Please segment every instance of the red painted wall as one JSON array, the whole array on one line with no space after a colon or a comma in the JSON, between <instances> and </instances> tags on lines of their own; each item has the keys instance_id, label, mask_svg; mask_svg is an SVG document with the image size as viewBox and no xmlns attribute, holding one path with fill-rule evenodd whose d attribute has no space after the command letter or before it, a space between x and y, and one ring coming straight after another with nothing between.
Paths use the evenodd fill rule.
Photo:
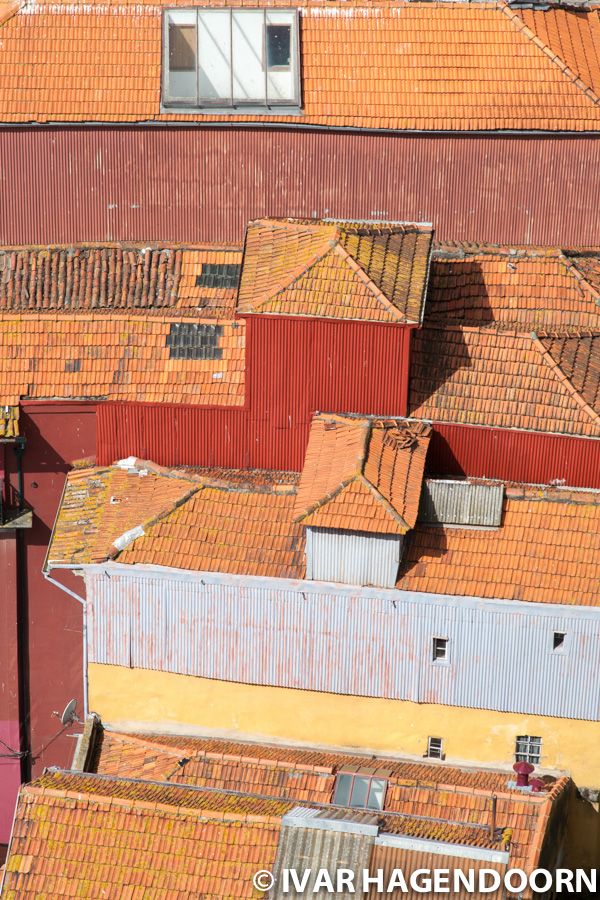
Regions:
<instances>
[{"instance_id":1,"label":"red painted wall","mask_svg":"<svg viewBox=\"0 0 600 900\"><path fill-rule=\"evenodd\" d=\"M21 762L11 751L20 752L19 697L17 654L17 542L15 530L0 532L0 688L0 844L8 843L15 801L21 778Z\"/></svg>"},{"instance_id":2,"label":"red painted wall","mask_svg":"<svg viewBox=\"0 0 600 900\"><path fill-rule=\"evenodd\" d=\"M281 317L260 316L247 318L246 400L244 409L210 409L187 405L102 403L98 407L98 462L103 465L132 454L165 465L207 465L298 470L302 468L312 414L317 410L398 416L407 414L407 376L410 327Z\"/></svg>"},{"instance_id":3,"label":"red painted wall","mask_svg":"<svg viewBox=\"0 0 600 900\"><path fill-rule=\"evenodd\" d=\"M202 127L131 127L11 128L0 130L0 242L5 243L48 243L86 241L241 241L247 220L264 215L375 218L433 222L439 238L478 241L579 245L600 244L597 209L600 192L600 136L403 134Z\"/></svg>"},{"instance_id":4,"label":"red painted wall","mask_svg":"<svg viewBox=\"0 0 600 900\"><path fill-rule=\"evenodd\" d=\"M428 453L427 467L430 474L445 475L464 475L538 484L546 484L556 481L575 487L600 488L600 439L592 439L505 429L435 423L433 436Z\"/></svg>"},{"instance_id":5,"label":"red painted wall","mask_svg":"<svg viewBox=\"0 0 600 900\"><path fill-rule=\"evenodd\" d=\"M68 700L76 696L82 712L82 617L80 604L46 581L42 575L43 563L66 475L72 461L95 453L95 405L83 403L39 403L22 403L20 428L27 440L23 461L25 499L34 509L33 528L21 532L23 565L21 575L24 580L19 589L22 614L27 624L25 645L22 649L29 674L25 687L26 703L22 711L24 742L32 752L32 776L38 775L46 765L70 765L76 741L67 735L81 731L77 726L63 730L53 712L63 710ZM6 602L10 593L3 589L0 593L0 615L6 623L6 629L0 628L0 641L6 633L7 644L0 656L4 670L4 659L10 660L8 684L16 684L16 637L13 629L9 630L12 614ZM12 792L0 791L0 820L12 814L14 803ZM0 704L7 705L13 689L6 689L4 678L0 690ZM9 451L6 456L13 483L17 484L14 457ZM74 587L80 592L84 582L71 576Z\"/></svg>"}]
</instances>

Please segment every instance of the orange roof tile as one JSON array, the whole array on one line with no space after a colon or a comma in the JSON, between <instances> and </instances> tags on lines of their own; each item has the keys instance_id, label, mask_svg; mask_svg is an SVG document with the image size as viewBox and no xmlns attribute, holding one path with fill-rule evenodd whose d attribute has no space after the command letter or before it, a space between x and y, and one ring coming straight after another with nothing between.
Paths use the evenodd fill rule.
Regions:
<instances>
[{"instance_id":1,"label":"orange roof tile","mask_svg":"<svg viewBox=\"0 0 600 900\"><path fill-rule=\"evenodd\" d=\"M0 405L17 405L20 399L108 399L220 405L242 405L244 401L245 357L245 324L229 320L199 317L189 320L177 313L165 315L128 314L35 312L19 314L0 313ZM210 350L202 349L203 337ZM186 346L197 348L186 354Z\"/></svg>"},{"instance_id":2,"label":"orange roof tile","mask_svg":"<svg viewBox=\"0 0 600 900\"><path fill-rule=\"evenodd\" d=\"M249 898L261 896L252 886L252 875L260 868L273 868L280 829L280 819L287 806L254 798L194 791L188 788L135 783L50 771L20 792L3 887L3 898L78 896L131 898L145 896L223 898Z\"/></svg>"},{"instance_id":3,"label":"orange roof tile","mask_svg":"<svg viewBox=\"0 0 600 900\"><path fill-rule=\"evenodd\" d=\"M266 313L378 321L420 323L422 315L432 234L429 226L340 222L316 222L312 220L265 219L252 222L247 227L238 304L239 314Z\"/></svg>"},{"instance_id":4,"label":"orange roof tile","mask_svg":"<svg viewBox=\"0 0 600 900\"><path fill-rule=\"evenodd\" d=\"M93 767L96 772L113 777L144 778L235 791L252 791L262 796L278 797L304 804L331 804L337 772L363 770L387 779L388 785L385 801L385 831L478 846L495 846L488 833L491 820L491 796L497 796L497 828L513 828L511 864L533 864L535 859L531 838L539 825L541 810L567 787L568 778L549 779L552 796L525 794L513 790L514 773L492 769L458 768L449 764L428 764L388 757L353 754L345 752L228 740L149 734L126 734L104 730Z\"/></svg>"},{"instance_id":5,"label":"orange roof tile","mask_svg":"<svg viewBox=\"0 0 600 900\"><path fill-rule=\"evenodd\" d=\"M376 420L320 414L313 419L295 508L296 520L304 525L381 533L404 534L415 525L430 431L429 426L398 420Z\"/></svg>"},{"instance_id":6,"label":"orange roof tile","mask_svg":"<svg viewBox=\"0 0 600 900\"><path fill-rule=\"evenodd\" d=\"M176 470L167 471L137 460L127 471L115 466L104 469L87 469L69 473L48 554L48 564L84 564L118 557L120 563L145 563L185 569L283 577L302 577L304 566L302 529L292 521L296 477L282 475L275 484L245 472L245 483L234 478L229 482L197 474L186 475ZM136 536L119 554L112 543L124 533L141 525L145 534ZM158 474L142 476L137 472L147 469ZM119 501L111 504L111 496Z\"/></svg>"},{"instance_id":7,"label":"orange roof tile","mask_svg":"<svg viewBox=\"0 0 600 900\"><path fill-rule=\"evenodd\" d=\"M142 4L129 0L95 4L62 0L26 4L2 26L3 51L0 63L0 122L55 122L244 121L255 120L328 126L431 130L599 130L600 124L598 97L598 12L537 11L531 15L499 3L426 3L385 0L367 4L362 0L330 1L325 9L317 0L269 0L268 5L299 7L301 23L302 112L300 116L239 113L224 115L161 111L161 16L164 6L186 5L185 0L164 0ZM234 0L226 5L242 5L246 0Z\"/></svg>"},{"instance_id":8,"label":"orange roof tile","mask_svg":"<svg viewBox=\"0 0 600 900\"><path fill-rule=\"evenodd\" d=\"M525 488L509 488L505 499L502 526L496 530L448 528L418 525L408 542L396 587L402 590L570 605L598 606L598 560L600 556L600 492L583 491L570 493L559 489Z\"/></svg>"},{"instance_id":9,"label":"orange roof tile","mask_svg":"<svg viewBox=\"0 0 600 900\"><path fill-rule=\"evenodd\" d=\"M81 245L45 247L4 247L0 249L0 311L25 312L63 311L68 312L90 311L167 312L176 308L179 314L232 317L238 288L205 286L196 283L208 266L217 264L239 266L241 262L241 250L225 247L194 247L115 244L95 245Z\"/></svg>"},{"instance_id":10,"label":"orange roof tile","mask_svg":"<svg viewBox=\"0 0 600 900\"><path fill-rule=\"evenodd\" d=\"M432 320L413 336L409 406L410 416L436 421L522 429L591 437L600 435L600 410L594 410L577 390L582 383L567 366L565 374L555 362L547 347L535 335L503 331L492 327L486 328L462 327ZM598 350L595 340L580 346L582 357L589 351L589 366L594 367ZM557 346L551 345L552 353L558 353Z\"/></svg>"},{"instance_id":11,"label":"orange roof tile","mask_svg":"<svg viewBox=\"0 0 600 900\"><path fill-rule=\"evenodd\" d=\"M49 549L49 562L77 563L100 561L115 557L120 553L114 542L133 529L146 529L190 498L200 487L199 482L185 477L175 472L168 472L148 464L139 464L137 468L113 467L101 469L78 469L71 472L68 477Z\"/></svg>"},{"instance_id":12,"label":"orange roof tile","mask_svg":"<svg viewBox=\"0 0 600 900\"><path fill-rule=\"evenodd\" d=\"M440 244L433 253L426 310L426 322L443 321L472 326L494 326L499 329L525 331L544 329L600 329L600 273L599 256L593 253L577 254L551 248L500 247L489 245ZM598 282L594 287L594 277Z\"/></svg>"}]
</instances>

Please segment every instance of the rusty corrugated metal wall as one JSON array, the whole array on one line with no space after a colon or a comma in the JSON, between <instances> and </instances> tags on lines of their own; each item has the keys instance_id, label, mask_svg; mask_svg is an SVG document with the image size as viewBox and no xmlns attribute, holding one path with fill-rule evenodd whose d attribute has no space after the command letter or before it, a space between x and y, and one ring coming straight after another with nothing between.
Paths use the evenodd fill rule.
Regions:
<instances>
[{"instance_id":1,"label":"rusty corrugated metal wall","mask_svg":"<svg viewBox=\"0 0 600 900\"><path fill-rule=\"evenodd\" d=\"M470 847L463 847L464 856L444 854L441 848L434 852L428 849L410 849L388 845L384 842L376 840L373 849L369 866L371 873L381 868L384 872L384 885L389 882L394 869L400 869L408 883L412 874L420 870L429 873L430 879L432 870L449 870L450 874L449 886L454 887L454 870L461 870L467 878L470 869L473 873L475 892L464 889L457 892L450 890L451 896L464 898L478 896L483 896L477 890L479 874L482 870L494 870L502 879L508 867L507 862L498 862L488 859L471 859L468 854L474 850ZM440 892L429 890L424 893L431 900L441 900L449 894L448 890ZM488 892L484 896L499 900L507 895L501 886L497 891ZM424 895L423 890L419 891L409 889L408 893L402 893L403 897L417 900ZM370 900L381 897L381 892L374 887L368 894ZM415 876L417 884L421 886L426 875ZM483 884L491 884L489 877ZM414 841L415 845L426 843ZM457 852L462 849L456 846Z\"/></svg>"},{"instance_id":2,"label":"rusty corrugated metal wall","mask_svg":"<svg viewBox=\"0 0 600 900\"><path fill-rule=\"evenodd\" d=\"M600 194L600 136L401 134L243 128L176 127L25 127L0 130L1 185L0 200L0 243L50 243L84 241L240 241L247 220L260 216L330 216L434 222L438 238L481 241L575 245L600 243L600 227L597 213Z\"/></svg>"},{"instance_id":3,"label":"rusty corrugated metal wall","mask_svg":"<svg viewBox=\"0 0 600 900\"><path fill-rule=\"evenodd\" d=\"M404 326L286 317L247 317L246 403L244 408L217 409L186 405L116 403L98 404L98 462L103 465L132 454L165 465L201 465L302 470L311 417L316 410L397 416L406 414L409 328Z\"/></svg>"},{"instance_id":4,"label":"rusty corrugated metal wall","mask_svg":"<svg viewBox=\"0 0 600 900\"><path fill-rule=\"evenodd\" d=\"M575 487L600 488L600 440L509 429L435 423L427 459L427 469L429 475L465 475L536 484L563 483Z\"/></svg>"}]
</instances>

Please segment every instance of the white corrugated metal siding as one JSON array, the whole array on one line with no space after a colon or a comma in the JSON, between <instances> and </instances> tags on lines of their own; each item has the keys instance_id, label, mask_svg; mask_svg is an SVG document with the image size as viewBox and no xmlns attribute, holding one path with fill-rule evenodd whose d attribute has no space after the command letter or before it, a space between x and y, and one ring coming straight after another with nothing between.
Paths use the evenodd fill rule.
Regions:
<instances>
[{"instance_id":1,"label":"white corrugated metal siding","mask_svg":"<svg viewBox=\"0 0 600 900\"><path fill-rule=\"evenodd\" d=\"M125 571L125 567L113 566L109 577L91 569L86 575L89 604L89 661L147 668L230 681L524 713L593 720L600 719L600 610L586 608L476 599L280 580L211 575L204 576ZM432 662L433 637L449 638L449 659L443 662ZM567 633L563 651L552 650L554 630Z\"/></svg>"},{"instance_id":2,"label":"white corrugated metal siding","mask_svg":"<svg viewBox=\"0 0 600 900\"><path fill-rule=\"evenodd\" d=\"M402 549L402 537L394 535L379 535L362 532L352 532L330 529L306 528L306 548L307 578L317 580L338 582L343 584L362 585L372 585L391 588L396 584Z\"/></svg>"}]
</instances>

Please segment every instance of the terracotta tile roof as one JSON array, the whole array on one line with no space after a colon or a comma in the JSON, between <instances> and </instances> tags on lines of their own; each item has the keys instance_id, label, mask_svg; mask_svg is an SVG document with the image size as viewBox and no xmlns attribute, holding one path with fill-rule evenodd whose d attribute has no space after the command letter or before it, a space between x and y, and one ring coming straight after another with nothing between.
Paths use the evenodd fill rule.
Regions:
<instances>
[{"instance_id":1,"label":"terracotta tile roof","mask_svg":"<svg viewBox=\"0 0 600 900\"><path fill-rule=\"evenodd\" d=\"M177 310L201 315L231 316L234 310L237 288L205 286L202 277L212 265L240 266L242 252L234 248L127 245L81 245L55 247L3 247L0 251L0 311L30 312L59 311L74 312L92 310L143 312Z\"/></svg>"},{"instance_id":2,"label":"terracotta tile roof","mask_svg":"<svg viewBox=\"0 0 600 900\"><path fill-rule=\"evenodd\" d=\"M239 293L238 310L240 314L265 313L390 322L420 323L422 316L432 234L430 226L341 222L316 222L312 220L264 219L249 223L246 233L242 274Z\"/></svg>"},{"instance_id":3,"label":"terracotta tile roof","mask_svg":"<svg viewBox=\"0 0 600 900\"><path fill-rule=\"evenodd\" d=\"M92 897L110 896L128 900L139 897L158 897L248 898L260 896L252 887L252 875L260 868L273 868L280 829L280 816L286 805L246 797L201 793L185 788L133 783L51 771L20 792L3 889L5 898L81 896Z\"/></svg>"},{"instance_id":4,"label":"terracotta tile roof","mask_svg":"<svg viewBox=\"0 0 600 900\"><path fill-rule=\"evenodd\" d=\"M287 799L305 804L331 804L337 772L360 770L386 779L388 783L385 801L385 831L475 846L498 846L497 837L490 838L491 796L497 796L497 828L513 828L511 864L534 864L532 838L539 825L541 811L566 788L569 779L562 777L551 785L551 794L533 795L514 791L509 785L515 781L512 773L488 769L472 769L332 751L207 738L104 732L95 765L96 771L109 776L156 779L236 791L251 791L257 794Z\"/></svg>"},{"instance_id":5,"label":"terracotta tile roof","mask_svg":"<svg viewBox=\"0 0 600 900\"><path fill-rule=\"evenodd\" d=\"M476 326L494 326L499 329L525 331L551 329L600 329L600 257L595 254L575 254L552 248L499 247L491 245L440 244L432 256L425 322L445 321L451 323Z\"/></svg>"},{"instance_id":6,"label":"terracotta tile roof","mask_svg":"<svg viewBox=\"0 0 600 900\"><path fill-rule=\"evenodd\" d=\"M302 59L302 114L294 116L268 113L260 119L285 123L396 129L472 130L476 129L599 130L600 124L598 101L598 12L537 11L531 14L500 4L437 3L349 0L323 4L314 0L269 0L268 5L300 7ZM207 115L161 111L161 14L164 6L186 5L184 0L140 4L129 0L90 4L61 0L55 3L27 3L3 25L3 50L0 66L0 121L9 122L113 122L253 120L253 114ZM245 0L235 0L227 5L242 5Z\"/></svg>"},{"instance_id":7,"label":"terracotta tile roof","mask_svg":"<svg viewBox=\"0 0 600 900\"><path fill-rule=\"evenodd\" d=\"M584 10L557 8L548 10L522 9L517 12L527 28L566 65L572 74L577 76L596 96L600 96L600 12L597 8L588 13Z\"/></svg>"},{"instance_id":8,"label":"terracotta tile roof","mask_svg":"<svg viewBox=\"0 0 600 900\"><path fill-rule=\"evenodd\" d=\"M186 477L176 470L164 470L142 461L136 461L129 472L117 467L81 470L69 473L48 554L48 564L84 564L118 557L120 563L143 563L195 570L284 577L301 577L304 571L302 528L293 522L296 477L282 475L279 485L246 473L244 479L218 480L198 474ZM139 525L145 530L118 554L113 544L114 540ZM142 476L138 472L147 469L158 474ZM113 496L120 502L110 503Z\"/></svg>"},{"instance_id":9,"label":"terracotta tile roof","mask_svg":"<svg viewBox=\"0 0 600 900\"><path fill-rule=\"evenodd\" d=\"M430 429L427 425L401 420L377 420L320 414L313 419L295 507L296 520L307 526L385 533L405 534L416 522Z\"/></svg>"},{"instance_id":10,"label":"terracotta tile roof","mask_svg":"<svg viewBox=\"0 0 600 900\"><path fill-rule=\"evenodd\" d=\"M245 324L231 320L197 317L191 321L178 313L165 315L87 313L39 312L16 314L7 312L0 315L0 405L17 405L20 399L108 399L220 405L242 405L244 401L245 345Z\"/></svg>"},{"instance_id":11,"label":"terracotta tile roof","mask_svg":"<svg viewBox=\"0 0 600 900\"><path fill-rule=\"evenodd\" d=\"M488 530L452 528L418 525L408 540L396 587L403 590L570 605L598 606L598 560L600 556L600 493L587 491L569 493L560 489L522 488L515 487L507 489L501 528Z\"/></svg>"},{"instance_id":12,"label":"terracotta tile roof","mask_svg":"<svg viewBox=\"0 0 600 900\"><path fill-rule=\"evenodd\" d=\"M591 392L598 348L596 340L581 343L579 360L589 351L588 363L578 363L579 376L570 381L571 374L565 357L566 374L559 368L549 350L558 354L558 345L545 346L534 334L507 332L493 328L464 327L431 321L413 335L409 397L409 415L434 421L513 428L583 436L600 436L600 419L576 386L583 386L581 371L591 372L584 379L587 393Z\"/></svg>"},{"instance_id":13,"label":"terracotta tile roof","mask_svg":"<svg viewBox=\"0 0 600 900\"><path fill-rule=\"evenodd\" d=\"M48 562L78 563L100 561L116 557L120 552L113 542L132 529L141 528L145 530L153 523L170 513L200 488L199 482L149 465L140 465L134 475L128 468L118 467L73 470L69 473L48 553Z\"/></svg>"},{"instance_id":14,"label":"terracotta tile roof","mask_svg":"<svg viewBox=\"0 0 600 900\"><path fill-rule=\"evenodd\" d=\"M600 333L592 335L573 334L551 335L539 335L539 339L550 358L577 393L594 412L600 416Z\"/></svg>"}]
</instances>

